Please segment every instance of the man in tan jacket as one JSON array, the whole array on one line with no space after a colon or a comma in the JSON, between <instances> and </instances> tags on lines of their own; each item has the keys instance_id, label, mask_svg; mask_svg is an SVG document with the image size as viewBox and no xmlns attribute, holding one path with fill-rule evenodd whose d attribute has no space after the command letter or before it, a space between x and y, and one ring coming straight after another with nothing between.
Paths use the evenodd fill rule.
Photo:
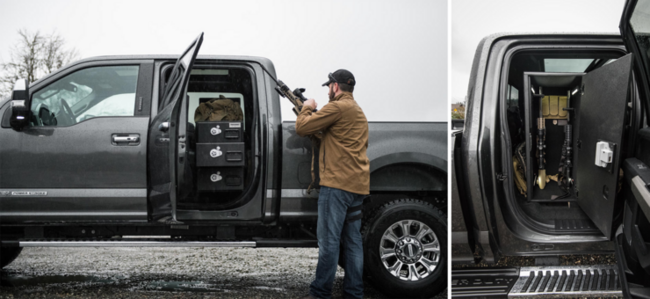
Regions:
<instances>
[{"instance_id":1,"label":"man in tan jacket","mask_svg":"<svg viewBox=\"0 0 650 299\"><path fill-rule=\"evenodd\" d=\"M328 94L330 101L317 112L313 112L318 105L312 98L306 101L296 121L296 132L301 136L315 135L321 138L319 161L320 183L321 187L318 202L317 236L319 247L319 257L315 279L311 284L308 298L330 298L339 258L339 246L342 241L345 264L345 273L343 288L344 298L363 298L363 254L362 237L360 232L361 222L361 209L363 200L369 193L369 161L366 155L368 144L368 122L362 110L354 99L352 94L356 81L351 72L341 69L329 74L329 80L322 86L328 86L329 90Z\"/></svg>"}]
</instances>

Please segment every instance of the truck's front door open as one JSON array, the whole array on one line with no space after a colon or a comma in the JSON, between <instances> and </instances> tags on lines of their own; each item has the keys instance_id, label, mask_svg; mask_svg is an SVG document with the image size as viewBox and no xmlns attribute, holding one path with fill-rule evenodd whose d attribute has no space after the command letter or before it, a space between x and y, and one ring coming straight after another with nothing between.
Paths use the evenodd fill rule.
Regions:
<instances>
[{"instance_id":1,"label":"truck's front door open","mask_svg":"<svg viewBox=\"0 0 650 299\"><path fill-rule=\"evenodd\" d=\"M161 78L161 82L166 82L160 100L161 110L151 122L149 130L149 154L148 158L150 181L151 188L149 197L154 219L160 218L169 215L176 221L177 189L177 178L183 174L185 158L186 137L184 133L178 134L186 131L186 123L179 122L183 100L187 93L187 86L189 81L190 73L203 40L203 32L196 39L183 53L176 62L169 76L166 81Z\"/></svg>"},{"instance_id":2,"label":"truck's front door open","mask_svg":"<svg viewBox=\"0 0 650 299\"><path fill-rule=\"evenodd\" d=\"M639 125L631 127L636 133L631 145L629 158L624 161L623 166L625 173L622 192L625 198L623 221L615 235L617 259L620 273L625 273L621 278L624 296L628 298L650 298L650 188L650 128L647 123L650 100L650 0L631 0L627 1L620 24L620 29L627 48L634 56L634 74L638 85L639 101Z\"/></svg>"}]
</instances>

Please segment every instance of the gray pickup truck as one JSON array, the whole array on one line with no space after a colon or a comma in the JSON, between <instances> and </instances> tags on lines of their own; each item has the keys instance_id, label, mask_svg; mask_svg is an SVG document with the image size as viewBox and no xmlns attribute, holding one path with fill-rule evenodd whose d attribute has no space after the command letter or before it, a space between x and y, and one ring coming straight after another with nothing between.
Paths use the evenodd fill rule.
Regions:
<instances>
[{"instance_id":1,"label":"gray pickup truck","mask_svg":"<svg viewBox=\"0 0 650 299\"><path fill-rule=\"evenodd\" d=\"M452 260L454 265L483 263L494 264L503 256L524 256L536 259L536 266L501 268L457 268L452 271L452 296L457 297L603 297L650 298L650 129L648 120L650 113L650 0L628 0L620 24L621 34L501 34L485 37L478 46L471 71L464 130L452 134ZM615 254L617 265L560 265L559 255Z\"/></svg>"},{"instance_id":2,"label":"gray pickup truck","mask_svg":"<svg viewBox=\"0 0 650 299\"><path fill-rule=\"evenodd\" d=\"M275 89L275 70L270 60L257 57L218 56L197 56L202 40L201 34L181 56L103 56L78 61L28 86L17 85L11 100L0 103L2 126L0 131L0 265L4 267L17 257L23 247L132 246L227 247L316 247L317 190L309 192L308 188L312 182L312 151L310 139L297 136L293 122L282 122L279 96ZM365 273L378 289L395 297L432 296L447 286L447 255L446 193L447 185L447 124L443 122L371 122L368 153L371 165L371 195L363 204L363 233L365 245ZM195 110L202 102L223 96L240 105L243 115L242 121L218 122L199 122L194 119Z\"/></svg>"}]
</instances>

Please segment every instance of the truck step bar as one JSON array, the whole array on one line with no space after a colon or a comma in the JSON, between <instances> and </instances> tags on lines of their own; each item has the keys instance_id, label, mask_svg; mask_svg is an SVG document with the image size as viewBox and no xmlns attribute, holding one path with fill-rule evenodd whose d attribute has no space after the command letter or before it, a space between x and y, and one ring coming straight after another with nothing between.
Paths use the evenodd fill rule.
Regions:
<instances>
[{"instance_id":1,"label":"truck step bar","mask_svg":"<svg viewBox=\"0 0 650 299\"><path fill-rule=\"evenodd\" d=\"M572 297L621 297L622 293L617 269L615 265L596 265L592 266L546 266L511 268L472 268L452 270L452 297L531 297L551 297L555 298Z\"/></svg>"},{"instance_id":2,"label":"truck step bar","mask_svg":"<svg viewBox=\"0 0 650 299\"><path fill-rule=\"evenodd\" d=\"M252 241L197 241L161 239L121 239L99 240L50 240L45 239L41 240L28 240L6 241L1 242L2 246L17 247L317 247L317 240L298 240L268 239L260 239Z\"/></svg>"}]
</instances>

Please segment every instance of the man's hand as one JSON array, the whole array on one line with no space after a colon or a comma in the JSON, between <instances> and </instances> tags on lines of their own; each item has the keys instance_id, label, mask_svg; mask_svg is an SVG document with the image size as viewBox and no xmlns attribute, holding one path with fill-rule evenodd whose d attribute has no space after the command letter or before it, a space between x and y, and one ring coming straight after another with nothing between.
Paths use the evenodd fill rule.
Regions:
<instances>
[{"instance_id":1,"label":"man's hand","mask_svg":"<svg viewBox=\"0 0 650 299\"><path fill-rule=\"evenodd\" d=\"M302 104L305 106L310 106L314 111L317 107L317 104L315 100L313 99L309 99Z\"/></svg>"}]
</instances>

